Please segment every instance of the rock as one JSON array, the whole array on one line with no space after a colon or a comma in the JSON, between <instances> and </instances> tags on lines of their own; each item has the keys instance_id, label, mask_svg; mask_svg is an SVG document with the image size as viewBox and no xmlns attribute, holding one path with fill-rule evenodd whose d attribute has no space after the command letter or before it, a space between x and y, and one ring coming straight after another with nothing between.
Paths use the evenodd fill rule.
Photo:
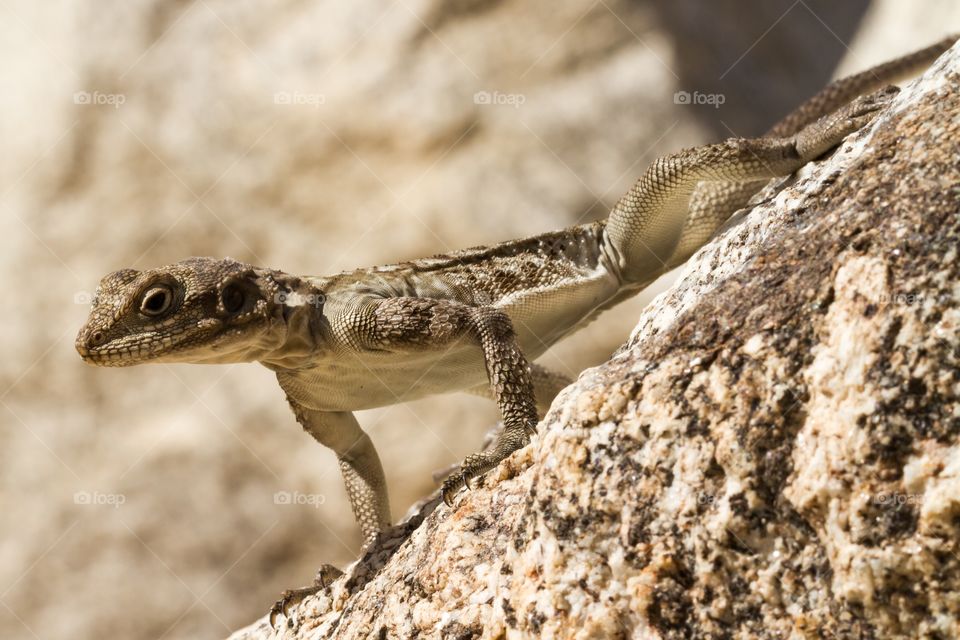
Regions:
<instances>
[{"instance_id":1,"label":"rock","mask_svg":"<svg viewBox=\"0 0 960 640\"><path fill-rule=\"evenodd\" d=\"M10 313L0 314L0 462L5 478L0 504L7 526L0 550L0 637L189 639L222 635L250 620L285 588L306 581L320 562L344 565L358 557L360 541L333 454L312 442L296 424L271 372L254 364L234 367L148 366L122 370L91 370L71 347L99 278L118 267L152 267L194 255L229 256L298 273L323 273L405 259L537 233L601 216L656 155L731 134L717 119L741 134L740 121L764 128L823 81L857 23L859 0L726 0L712 4L683 0L687 10L675 21L666 14L671 2L548 0L350 0L120 0L91 3L5 0L0 7L3 117L0 121L0 269L24 277L29 291L8 297ZM497 414L492 402L464 394L453 394L363 413L358 417L381 451L396 513L434 488L430 473L474 451ZM605 316L546 356L549 365L571 374L605 359L627 336L649 291ZM675 104L675 91L707 91L703 77L717 78L739 59L720 89L728 99L721 107ZM927 43L925 36L903 46L904 50Z\"/></svg>"},{"instance_id":2,"label":"rock","mask_svg":"<svg viewBox=\"0 0 960 640\"><path fill-rule=\"evenodd\" d=\"M960 635L960 308L960 163L960 44L905 90L869 129L848 139L834 155L766 189L751 210L690 260L680 281L645 310L629 342L612 360L585 373L557 399L534 441L487 476L482 487L460 496L453 510L429 502L355 565L330 590L290 608L278 638L458 637L655 638L725 637L946 638ZM232 640L270 637L263 620L231 636Z\"/></svg>"}]
</instances>

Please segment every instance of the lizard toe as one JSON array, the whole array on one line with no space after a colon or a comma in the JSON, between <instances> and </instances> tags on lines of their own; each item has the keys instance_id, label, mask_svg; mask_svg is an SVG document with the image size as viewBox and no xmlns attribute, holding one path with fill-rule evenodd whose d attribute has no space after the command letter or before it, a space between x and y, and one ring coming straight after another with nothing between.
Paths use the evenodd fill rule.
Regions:
<instances>
[{"instance_id":1,"label":"lizard toe","mask_svg":"<svg viewBox=\"0 0 960 640\"><path fill-rule=\"evenodd\" d=\"M848 133L859 130L869 124L878 116L880 111L887 107L899 93L900 89L892 84L878 91L858 98L838 113L834 126Z\"/></svg>"},{"instance_id":2,"label":"lizard toe","mask_svg":"<svg viewBox=\"0 0 960 640\"><path fill-rule=\"evenodd\" d=\"M343 575L342 571L330 564L322 564L316 574L312 585L293 589L285 590L271 608L269 616L269 622L272 628L276 629L276 620L278 616L283 615L287 618L286 624L288 628L294 627L294 619L287 614L291 606L296 606L308 597L316 594L330 587L333 581Z\"/></svg>"},{"instance_id":3,"label":"lizard toe","mask_svg":"<svg viewBox=\"0 0 960 640\"><path fill-rule=\"evenodd\" d=\"M451 474L444 482L441 491L442 498L445 504L449 507L453 507L453 499L462 487L468 486L464 473L458 473Z\"/></svg>"}]
</instances>

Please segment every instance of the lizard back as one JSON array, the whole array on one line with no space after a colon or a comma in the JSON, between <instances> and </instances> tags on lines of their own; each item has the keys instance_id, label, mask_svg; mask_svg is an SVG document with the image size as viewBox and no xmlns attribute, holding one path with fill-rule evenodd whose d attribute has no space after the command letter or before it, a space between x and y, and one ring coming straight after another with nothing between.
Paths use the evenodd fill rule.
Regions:
<instances>
[{"instance_id":1,"label":"lizard back","mask_svg":"<svg viewBox=\"0 0 960 640\"><path fill-rule=\"evenodd\" d=\"M324 292L330 301L355 300L359 295L374 298L397 297L419 297L451 300L474 306L493 306L505 310L514 322L521 344L534 358L565 335L592 319L623 288L605 244L605 222L594 222L485 247L472 247L445 254L388 265L345 272L327 277L305 277Z\"/></svg>"}]
</instances>

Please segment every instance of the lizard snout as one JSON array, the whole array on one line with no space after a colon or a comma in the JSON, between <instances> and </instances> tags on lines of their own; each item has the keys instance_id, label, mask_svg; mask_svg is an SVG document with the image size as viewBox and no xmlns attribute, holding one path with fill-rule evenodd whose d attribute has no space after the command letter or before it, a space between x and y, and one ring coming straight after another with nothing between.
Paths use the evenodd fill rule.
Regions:
<instances>
[{"instance_id":1,"label":"lizard snout","mask_svg":"<svg viewBox=\"0 0 960 640\"><path fill-rule=\"evenodd\" d=\"M101 330L84 327L79 333L75 342L75 347L78 352L85 360L92 356L94 350L106 341L106 334Z\"/></svg>"}]
</instances>

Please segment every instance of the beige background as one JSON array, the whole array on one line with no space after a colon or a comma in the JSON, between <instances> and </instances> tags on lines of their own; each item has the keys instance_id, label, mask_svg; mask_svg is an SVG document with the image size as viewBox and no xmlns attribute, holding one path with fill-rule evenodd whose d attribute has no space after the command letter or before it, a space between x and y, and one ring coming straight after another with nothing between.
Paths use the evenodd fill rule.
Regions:
<instances>
[{"instance_id":1,"label":"beige background","mask_svg":"<svg viewBox=\"0 0 960 640\"><path fill-rule=\"evenodd\" d=\"M0 372L0 514L0 636L14 638L216 638L262 614L282 589L308 582L320 562L347 563L359 552L358 537L332 456L301 433L269 371L252 364L216 367L156 366L111 370L85 367L71 346L99 277L120 267L150 267L195 255L227 256L296 273L325 273L503 240L600 217L656 155L708 140L758 133L829 78L839 62L849 72L936 40L960 23L949 2L639 2L372 0L347 2L245 0L52 2L0 1L2 100L0 176L0 245L5 281ZM384 458L396 517L432 487L431 473L473 451L498 416L488 401L459 394L359 414ZM545 356L544 360L571 375L608 357L627 335L645 294ZM676 104L674 93L722 94L723 106ZM277 505L276 492L300 492L320 504Z\"/></svg>"}]
</instances>

